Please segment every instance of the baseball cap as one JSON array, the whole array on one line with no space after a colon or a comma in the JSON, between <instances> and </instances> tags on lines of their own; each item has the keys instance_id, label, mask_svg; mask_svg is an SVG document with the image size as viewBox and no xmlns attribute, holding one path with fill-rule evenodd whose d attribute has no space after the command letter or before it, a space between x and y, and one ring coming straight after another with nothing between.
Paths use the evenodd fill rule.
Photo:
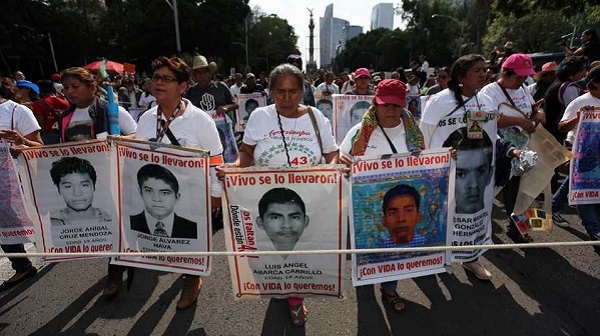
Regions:
<instances>
[{"instance_id":1,"label":"baseball cap","mask_svg":"<svg viewBox=\"0 0 600 336\"><path fill-rule=\"evenodd\" d=\"M407 89L405 84L399 80L395 79L386 79L379 82L375 94L375 100L377 104L393 104L404 107L406 98L406 91Z\"/></svg>"},{"instance_id":2,"label":"baseball cap","mask_svg":"<svg viewBox=\"0 0 600 336\"><path fill-rule=\"evenodd\" d=\"M542 70L538 72L534 75L534 79L539 80L540 77L544 74L550 72L556 72L556 70L558 66L556 62L552 61L553 62L548 62L543 65L541 69Z\"/></svg>"},{"instance_id":3,"label":"baseball cap","mask_svg":"<svg viewBox=\"0 0 600 336\"><path fill-rule=\"evenodd\" d=\"M368 69L364 68L360 68L356 70L354 74L354 78L368 77L369 79L371 76L370 72Z\"/></svg>"},{"instance_id":4,"label":"baseball cap","mask_svg":"<svg viewBox=\"0 0 600 336\"><path fill-rule=\"evenodd\" d=\"M519 53L509 56L502 64L502 68L512 69L517 75L522 76L527 76L536 74L533 68L533 63L531 57L525 54Z\"/></svg>"},{"instance_id":5,"label":"baseball cap","mask_svg":"<svg viewBox=\"0 0 600 336\"><path fill-rule=\"evenodd\" d=\"M59 82L61 79L60 74L56 73L55 73L51 75L51 80L55 82Z\"/></svg>"},{"instance_id":6,"label":"baseball cap","mask_svg":"<svg viewBox=\"0 0 600 336\"><path fill-rule=\"evenodd\" d=\"M16 82L16 86L19 87L24 87L28 88L32 90L37 94L41 93L39 87L35 84L27 80L17 80Z\"/></svg>"},{"instance_id":7,"label":"baseball cap","mask_svg":"<svg viewBox=\"0 0 600 336\"><path fill-rule=\"evenodd\" d=\"M253 73L249 73L246 75L246 79L255 79L255 75Z\"/></svg>"}]
</instances>

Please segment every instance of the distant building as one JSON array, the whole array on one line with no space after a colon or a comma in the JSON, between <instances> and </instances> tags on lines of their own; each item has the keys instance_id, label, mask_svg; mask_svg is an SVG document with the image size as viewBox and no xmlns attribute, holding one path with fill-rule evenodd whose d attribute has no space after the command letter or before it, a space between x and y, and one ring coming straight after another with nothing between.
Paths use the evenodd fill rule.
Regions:
<instances>
[{"instance_id":1,"label":"distant building","mask_svg":"<svg viewBox=\"0 0 600 336\"><path fill-rule=\"evenodd\" d=\"M385 28L390 30L393 28L394 10L394 3L379 3L373 7L372 11L371 20L371 29Z\"/></svg>"},{"instance_id":2,"label":"distant building","mask_svg":"<svg viewBox=\"0 0 600 336\"><path fill-rule=\"evenodd\" d=\"M345 42L344 38L344 34L350 25L348 21L339 18L333 17L333 4L331 4L326 7L324 16L320 18L320 28L319 26L320 34L319 40L320 56L320 68L325 69L330 69L333 60L342 49Z\"/></svg>"},{"instance_id":3,"label":"distant building","mask_svg":"<svg viewBox=\"0 0 600 336\"><path fill-rule=\"evenodd\" d=\"M344 28L342 34L342 40L341 44L340 51L344 49L345 49L347 41L363 33L363 27L361 26L350 25L345 27Z\"/></svg>"}]
</instances>

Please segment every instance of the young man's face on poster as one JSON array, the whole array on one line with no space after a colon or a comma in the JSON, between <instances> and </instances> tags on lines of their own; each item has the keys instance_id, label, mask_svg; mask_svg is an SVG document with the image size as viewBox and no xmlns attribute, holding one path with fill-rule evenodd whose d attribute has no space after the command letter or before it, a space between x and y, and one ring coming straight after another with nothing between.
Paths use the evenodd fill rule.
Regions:
<instances>
[{"instance_id":1,"label":"young man's face on poster","mask_svg":"<svg viewBox=\"0 0 600 336\"><path fill-rule=\"evenodd\" d=\"M257 223L259 227L265 231L277 250L292 250L308 225L309 221L309 217L305 215L300 205L296 203L291 202L289 203L273 203L268 206L267 210L262 216L257 218Z\"/></svg>"},{"instance_id":2,"label":"young man's face on poster","mask_svg":"<svg viewBox=\"0 0 600 336\"><path fill-rule=\"evenodd\" d=\"M491 168L488 160L488 156L484 150L480 149L474 150L459 150L456 168L456 185L455 189L456 207L456 212L464 214L473 214L483 209L484 205L485 188L490 181L491 175Z\"/></svg>"},{"instance_id":3,"label":"young man's face on poster","mask_svg":"<svg viewBox=\"0 0 600 336\"><path fill-rule=\"evenodd\" d=\"M417 223L421 220L422 216L417 207L414 197L407 195L399 195L391 198L385 207L383 219L383 224L387 229L394 244L402 244L410 242L414 239L414 230Z\"/></svg>"},{"instance_id":4,"label":"young man's face on poster","mask_svg":"<svg viewBox=\"0 0 600 336\"><path fill-rule=\"evenodd\" d=\"M66 206L75 211L85 211L92 205L93 199L93 195L95 190L94 183L88 173L73 173L62 176L58 185L58 190L65 202Z\"/></svg>"},{"instance_id":5,"label":"young man's face on poster","mask_svg":"<svg viewBox=\"0 0 600 336\"><path fill-rule=\"evenodd\" d=\"M171 186L161 179L147 178L142 184L140 191L145 209L151 216L157 219L162 219L170 215L174 210L175 205L179 198L179 194L175 192Z\"/></svg>"}]
</instances>

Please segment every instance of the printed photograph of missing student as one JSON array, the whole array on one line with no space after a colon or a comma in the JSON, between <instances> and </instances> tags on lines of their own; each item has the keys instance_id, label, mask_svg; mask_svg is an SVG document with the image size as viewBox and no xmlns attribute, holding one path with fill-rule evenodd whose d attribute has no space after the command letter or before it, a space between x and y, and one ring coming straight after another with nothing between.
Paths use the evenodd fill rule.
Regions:
<instances>
[{"instance_id":1,"label":"printed photograph of missing student","mask_svg":"<svg viewBox=\"0 0 600 336\"><path fill-rule=\"evenodd\" d=\"M333 102L329 99L319 99L316 103L316 108L321 111L326 118L333 124Z\"/></svg>"},{"instance_id":2,"label":"printed photograph of missing student","mask_svg":"<svg viewBox=\"0 0 600 336\"><path fill-rule=\"evenodd\" d=\"M350 126L353 126L361 122L363 117L365 113L368 109L370 106L372 104L366 101L360 101L358 102L357 102L351 107L350 112Z\"/></svg>"},{"instance_id":3,"label":"printed photograph of missing student","mask_svg":"<svg viewBox=\"0 0 600 336\"><path fill-rule=\"evenodd\" d=\"M455 197L457 214L474 214L485 208L485 189L491 183L493 175L493 170L492 166L493 158L493 144L488 134L483 130L483 139L470 139L467 135L467 128L465 127L455 131L447 138L442 147L455 147L458 151L458 158L456 162Z\"/></svg>"},{"instance_id":4,"label":"printed photograph of missing student","mask_svg":"<svg viewBox=\"0 0 600 336\"><path fill-rule=\"evenodd\" d=\"M574 154L571 187L574 190L581 190L600 189L600 136L597 128L592 126L600 125L597 123L587 123L582 123L582 127L579 131L579 138Z\"/></svg>"},{"instance_id":5,"label":"printed photograph of missing student","mask_svg":"<svg viewBox=\"0 0 600 336\"><path fill-rule=\"evenodd\" d=\"M173 238L178 238L197 239L197 224L176 214L175 207L180 199L179 184L177 179L171 171L157 164L147 164L140 168L137 173L138 190L144 205L144 210L140 213L130 216L130 224L131 230L157 236Z\"/></svg>"},{"instance_id":6,"label":"printed photograph of missing student","mask_svg":"<svg viewBox=\"0 0 600 336\"><path fill-rule=\"evenodd\" d=\"M354 237L356 248L361 249L432 246L442 246L446 244L447 187L449 182L449 168L437 168L419 171L416 175L414 171L400 181L396 179L389 181L389 176L381 178L381 182L355 183L352 190L353 203ZM357 255L357 266L410 258L431 254L427 252L418 253L391 253L361 254Z\"/></svg>"},{"instance_id":7,"label":"printed photograph of missing student","mask_svg":"<svg viewBox=\"0 0 600 336\"><path fill-rule=\"evenodd\" d=\"M414 118L420 118L421 114L421 101L420 96L416 96L408 95L406 98L406 104L405 108L412 114Z\"/></svg>"},{"instance_id":8,"label":"printed photograph of missing student","mask_svg":"<svg viewBox=\"0 0 600 336\"><path fill-rule=\"evenodd\" d=\"M238 149L233 132L229 123L228 123L222 118L218 119L215 119L215 122L219 136L223 149L223 156L225 163L230 163L234 162L237 158L238 154Z\"/></svg>"},{"instance_id":9,"label":"printed photograph of missing student","mask_svg":"<svg viewBox=\"0 0 600 336\"><path fill-rule=\"evenodd\" d=\"M247 99L245 103L245 110L247 114L243 119L243 120L247 122L249 118L251 113L257 108L259 107L259 104L257 100L253 99Z\"/></svg>"},{"instance_id":10,"label":"printed photograph of missing student","mask_svg":"<svg viewBox=\"0 0 600 336\"><path fill-rule=\"evenodd\" d=\"M97 176L96 171L89 161L76 157L64 157L56 161L52 162L50 173L52 181L56 188L58 193L64 199L65 207L50 213L51 226L58 226L93 223L104 223L113 221L110 215L107 211L100 208L92 206L96 188Z\"/></svg>"},{"instance_id":11,"label":"printed photograph of missing student","mask_svg":"<svg viewBox=\"0 0 600 336\"><path fill-rule=\"evenodd\" d=\"M310 220L306 213L305 203L295 191L287 188L275 188L266 192L261 198L258 205L259 215L256 219L257 226L264 231L272 243L275 249L279 251L290 251L294 249L308 225Z\"/></svg>"}]
</instances>

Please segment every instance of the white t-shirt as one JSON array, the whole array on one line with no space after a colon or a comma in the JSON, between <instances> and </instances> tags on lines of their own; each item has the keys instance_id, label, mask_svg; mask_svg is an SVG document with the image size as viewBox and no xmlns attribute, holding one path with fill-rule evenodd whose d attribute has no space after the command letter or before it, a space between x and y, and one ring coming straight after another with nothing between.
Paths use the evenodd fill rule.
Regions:
<instances>
[{"instance_id":1,"label":"white t-shirt","mask_svg":"<svg viewBox=\"0 0 600 336\"><path fill-rule=\"evenodd\" d=\"M578 110L584 106L588 105L595 106L600 106L600 98L595 98L588 92L576 98L568 104L562 117L561 121L567 121L572 119L576 117Z\"/></svg>"},{"instance_id":2,"label":"white t-shirt","mask_svg":"<svg viewBox=\"0 0 600 336\"><path fill-rule=\"evenodd\" d=\"M76 108L73 113L66 130L65 130L68 141L74 141L89 140L90 128L92 124L92 120L89 114L89 106L85 108ZM137 126L132 117L123 107L119 106L118 108L119 112L119 125L122 135L128 135L136 133Z\"/></svg>"},{"instance_id":3,"label":"white t-shirt","mask_svg":"<svg viewBox=\"0 0 600 336\"><path fill-rule=\"evenodd\" d=\"M507 92L515 104L522 112L526 114L528 118L531 116L532 106L535 102L529 91L524 87L522 86L515 90L506 88ZM512 105L503 92L500 86L496 81L485 86L480 92L487 95L493 100L495 110L499 108L498 107L501 103L505 103L509 105Z\"/></svg>"},{"instance_id":4,"label":"white t-shirt","mask_svg":"<svg viewBox=\"0 0 600 336\"><path fill-rule=\"evenodd\" d=\"M150 103L152 103L155 105L157 104L152 102L154 102L157 100L156 99L152 94L148 94L148 96L145 92L141 94L138 105L144 109L149 108Z\"/></svg>"},{"instance_id":5,"label":"white t-shirt","mask_svg":"<svg viewBox=\"0 0 600 336\"><path fill-rule=\"evenodd\" d=\"M0 105L0 130L11 130L11 119L12 121L12 129L24 136L41 129L32 111L26 106L18 104L12 100L8 100L1 104Z\"/></svg>"},{"instance_id":6,"label":"white t-shirt","mask_svg":"<svg viewBox=\"0 0 600 336\"><path fill-rule=\"evenodd\" d=\"M321 94L329 92L331 94L339 94L339 89L337 85L333 83L328 85L326 82L324 82L318 85L316 89L315 94Z\"/></svg>"},{"instance_id":7,"label":"white t-shirt","mask_svg":"<svg viewBox=\"0 0 600 336\"><path fill-rule=\"evenodd\" d=\"M206 150L210 151L211 158L222 156L223 149L217 129L214 121L210 115L195 106L188 99L183 99L186 103L186 108L183 114L180 113L171 123L169 128L181 146ZM148 141L152 139L156 139L157 112L158 106L155 106L142 115L139 120L136 138ZM216 197L221 197L222 191L222 183L217 179L215 167L220 163L211 164L210 172L211 178L211 196ZM166 135L161 140L162 143L171 143ZM161 119L165 119L163 114Z\"/></svg>"},{"instance_id":8,"label":"white t-shirt","mask_svg":"<svg viewBox=\"0 0 600 336\"><path fill-rule=\"evenodd\" d=\"M234 99L234 101L237 101L237 95L240 94L241 87L244 85L237 86L236 84L233 85L229 87L230 91Z\"/></svg>"},{"instance_id":9,"label":"white t-shirt","mask_svg":"<svg viewBox=\"0 0 600 336\"><path fill-rule=\"evenodd\" d=\"M407 89L407 93L410 94L419 95L420 93L420 88L419 84L411 85L409 84Z\"/></svg>"},{"instance_id":10,"label":"white t-shirt","mask_svg":"<svg viewBox=\"0 0 600 336\"><path fill-rule=\"evenodd\" d=\"M254 156L255 165L275 167L288 166L286 151L281 132L282 127L285 137L285 141L292 166L307 166L320 164L322 156L316 134L308 112L298 118L288 118L280 115L281 129L278 122L278 113L273 105L258 108L251 114L245 129L243 142L255 147ZM314 114L320 132L324 153L335 152L338 148L333 136L329 120L316 108L310 107Z\"/></svg>"},{"instance_id":11,"label":"white t-shirt","mask_svg":"<svg viewBox=\"0 0 600 336\"><path fill-rule=\"evenodd\" d=\"M365 151L364 156L368 156L392 154L393 152L387 140L380 127L377 127L372 133L369 139L369 142ZM396 149L398 153L404 153L408 152L408 148L406 142L405 130L402 122L398 126L391 128L384 128L385 132ZM362 124L360 123L351 128L342 142L340 148L341 153L349 156L352 146L352 140L358 133L361 128Z\"/></svg>"},{"instance_id":12,"label":"white t-shirt","mask_svg":"<svg viewBox=\"0 0 600 336\"><path fill-rule=\"evenodd\" d=\"M470 99L468 97L462 96L463 101L466 101L466 104L455 110L458 104L451 90L446 89L430 97L422 114L421 119L420 128L423 134L426 148L431 149L440 148L451 132L435 132L441 127L450 127L452 131L462 127L466 127L465 110L469 112L479 110L486 112L490 112L495 110L494 103L490 97L481 93ZM494 126L492 131L490 128L489 134L496 134L496 127ZM441 119L446 119L446 125L440 125ZM450 124L450 117L454 117L455 124ZM491 141L495 141L495 136ZM494 119L493 124L497 123Z\"/></svg>"}]
</instances>

